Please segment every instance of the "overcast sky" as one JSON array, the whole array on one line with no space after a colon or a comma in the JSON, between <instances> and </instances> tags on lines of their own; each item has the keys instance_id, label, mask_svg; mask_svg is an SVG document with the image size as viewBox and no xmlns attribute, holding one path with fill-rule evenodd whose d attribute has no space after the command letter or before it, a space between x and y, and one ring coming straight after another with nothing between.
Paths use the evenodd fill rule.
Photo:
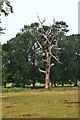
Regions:
<instances>
[{"instance_id":1,"label":"overcast sky","mask_svg":"<svg viewBox=\"0 0 80 120\"><path fill-rule=\"evenodd\" d=\"M77 34L78 32L78 1L80 0L9 0L11 1L11 5L13 6L14 13L11 14L7 17L2 16L2 24L3 28L6 28L5 34L0 36L0 39L1 43L5 43L12 38L16 36L16 35L24 25L29 25L33 22L38 22L37 15L37 11L38 13L38 14L41 19L41 21L44 17L48 20L47 21L51 23L54 16L56 21L63 21L67 23L68 26L69 24L69 30L68 35L73 34Z\"/></svg>"}]
</instances>

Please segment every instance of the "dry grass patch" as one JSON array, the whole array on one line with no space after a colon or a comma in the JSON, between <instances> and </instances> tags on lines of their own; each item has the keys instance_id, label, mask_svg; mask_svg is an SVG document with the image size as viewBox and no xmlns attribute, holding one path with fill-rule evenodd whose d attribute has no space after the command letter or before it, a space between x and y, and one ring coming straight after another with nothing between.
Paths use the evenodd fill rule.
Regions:
<instances>
[{"instance_id":1,"label":"dry grass patch","mask_svg":"<svg viewBox=\"0 0 80 120\"><path fill-rule=\"evenodd\" d=\"M29 91L21 92L14 92L2 93L4 94L2 95L6 97L3 97L3 103L2 107L3 105L3 117L8 118L39 118L77 118L78 116L78 90L68 90L64 91L62 90L58 91L58 87L55 91L54 89L50 91L46 90L38 91L40 90L34 90L27 92Z\"/></svg>"}]
</instances>

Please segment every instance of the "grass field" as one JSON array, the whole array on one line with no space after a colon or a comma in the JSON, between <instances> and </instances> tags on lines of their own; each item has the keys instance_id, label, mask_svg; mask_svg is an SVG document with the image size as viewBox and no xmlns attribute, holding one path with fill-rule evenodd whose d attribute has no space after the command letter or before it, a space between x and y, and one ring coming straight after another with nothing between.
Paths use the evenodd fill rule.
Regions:
<instances>
[{"instance_id":1,"label":"grass field","mask_svg":"<svg viewBox=\"0 0 80 120\"><path fill-rule=\"evenodd\" d=\"M56 87L58 88L53 88L48 90L40 89L21 89L15 88L7 90L3 90L2 99L2 114L3 118L78 118L78 88L76 87Z\"/></svg>"}]
</instances>

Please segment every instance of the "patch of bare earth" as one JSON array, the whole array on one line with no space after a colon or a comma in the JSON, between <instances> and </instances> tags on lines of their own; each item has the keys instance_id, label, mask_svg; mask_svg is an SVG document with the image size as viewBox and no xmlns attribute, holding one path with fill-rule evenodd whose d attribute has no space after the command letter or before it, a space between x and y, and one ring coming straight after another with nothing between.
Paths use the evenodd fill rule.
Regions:
<instances>
[{"instance_id":1,"label":"patch of bare earth","mask_svg":"<svg viewBox=\"0 0 80 120\"><path fill-rule=\"evenodd\" d=\"M16 104L6 102L1 104L3 105L1 106L5 106L5 108L10 108L15 106Z\"/></svg>"},{"instance_id":2,"label":"patch of bare earth","mask_svg":"<svg viewBox=\"0 0 80 120\"><path fill-rule=\"evenodd\" d=\"M24 117L31 117L32 116L31 113L22 113L20 114L19 115L19 116Z\"/></svg>"}]
</instances>

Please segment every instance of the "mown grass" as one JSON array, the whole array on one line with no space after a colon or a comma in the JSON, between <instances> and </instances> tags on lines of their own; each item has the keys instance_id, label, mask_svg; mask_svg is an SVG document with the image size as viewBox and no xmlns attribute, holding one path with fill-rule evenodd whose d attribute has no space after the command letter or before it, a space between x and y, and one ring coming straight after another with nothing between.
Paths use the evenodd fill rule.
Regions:
<instances>
[{"instance_id":1,"label":"mown grass","mask_svg":"<svg viewBox=\"0 0 80 120\"><path fill-rule=\"evenodd\" d=\"M55 87L57 88L52 88L47 90L43 89L24 89L13 88L13 91L12 89L7 92L3 92L3 97L2 110L2 114L3 118L77 118L78 116L78 88L76 87L70 87L72 88L64 87ZM17 90L18 89L18 91L15 92L15 89Z\"/></svg>"}]
</instances>

